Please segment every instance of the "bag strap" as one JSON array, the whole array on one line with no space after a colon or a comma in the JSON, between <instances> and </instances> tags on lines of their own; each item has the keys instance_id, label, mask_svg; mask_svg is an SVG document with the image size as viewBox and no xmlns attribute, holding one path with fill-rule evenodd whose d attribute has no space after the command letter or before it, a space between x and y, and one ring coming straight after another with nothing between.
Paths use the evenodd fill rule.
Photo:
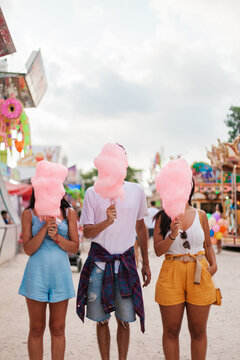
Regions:
<instances>
[{"instance_id":1,"label":"bag strap","mask_svg":"<svg viewBox=\"0 0 240 360\"><path fill-rule=\"evenodd\" d=\"M210 260L207 246L205 236L204 238L204 243L205 255L208 262L210 265ZM203 231L204 231L202 218L201 213L198 209L198 212L200 220L201 225L203 229ZM216 289L217 287L216 282L214 277L212 275L212 279L214 283L215 287Z\"/></svg>"},{"instance_id":2,"label":"bag strap","mask_svg":"<svg viewBox=\"0 0 240 360\"><path fill-rule=\"evenodd\" d=\"M204 243L205 255L208 262L210 265L210 260L208 250L207 243L206 245L205 231L204 233ZM197 212L198 211L199 218L200 220L201 226L204 232L204 229L203 222L200 210L198 208Z\"/></svg>"}]
</instances>

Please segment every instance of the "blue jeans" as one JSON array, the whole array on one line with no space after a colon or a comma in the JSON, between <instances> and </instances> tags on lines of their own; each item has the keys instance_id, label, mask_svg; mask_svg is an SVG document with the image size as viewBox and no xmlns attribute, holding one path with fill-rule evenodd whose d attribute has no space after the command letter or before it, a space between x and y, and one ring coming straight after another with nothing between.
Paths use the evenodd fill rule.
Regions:
<instances>
[{"instance_id":1,"label":"blue jeans","mask_svg":"<svg viewBox=\"0 0 240 360\"><path fill-rule=\"evenodd\" d=\"M87 312L86 317L92 320L97 322L102 321L109 319L111 315L105 313L101 301L101 294L102 286L104 271L95 265L91 273L89 283L87 297ZM113 290L114 294L115 308L116 306L115 314L116 318L122 321L127 322L134 322L136 319L133 301L132 296L127 298L122 298L120 292L118 282L117 274L115 274L114 279L114 288Z\"/></svg>"}]
</instances>

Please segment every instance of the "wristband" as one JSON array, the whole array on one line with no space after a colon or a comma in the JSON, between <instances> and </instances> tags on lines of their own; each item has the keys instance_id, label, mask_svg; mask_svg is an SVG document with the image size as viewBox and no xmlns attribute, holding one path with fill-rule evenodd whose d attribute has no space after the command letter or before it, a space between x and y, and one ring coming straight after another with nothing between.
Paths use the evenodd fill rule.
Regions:
<instances>
[{"instance_id":1,"label":"wristband","mask_svg":"<svg viewBox=\"0 0 240 360\"><path fill-rule=\"evenodd\" d=\"M58 244L59 243L58 239L58 235L56 240L54 240L56 244L57 243Z\"/></svg>"},{"instance_id":2,"label":"wristband","mask_svg":"<svg viewBox=\"0 0 240 360\"><path fill-rule=\"evenodd\" d=\"M172 238L169 233L169 238L173 241L177 238Z\"/></svg>"}]
</instances>

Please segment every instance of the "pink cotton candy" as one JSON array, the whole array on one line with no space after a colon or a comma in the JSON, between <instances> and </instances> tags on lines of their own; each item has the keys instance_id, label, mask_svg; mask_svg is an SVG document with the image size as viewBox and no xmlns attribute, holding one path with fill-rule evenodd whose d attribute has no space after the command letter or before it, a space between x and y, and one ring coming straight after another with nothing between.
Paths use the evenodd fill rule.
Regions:
<instances>
[{"instance_id":1,"label":"pink cotton candy","mask_svg":"<svg viewBox=\"0 0 240 360\"><path fill-rule=\"evenodd\" d=\"M104 198L108 198L112 201L116 201L118 197L123 200L124 194L124 188L123 186L127 171L128 163L126 154L124 149L118 145L113 143L107 143L103 148L101 152L94 160L94 164L98 171L98 179L95 181L94 186L95 191Z\"/></svg>"},{"instance_id":2,"label":"pink cotton candy","mask_svg":"<svg viewBox=\"0 0 240 360\"><path fill-rule=\"evenodd\" d=\"M176 218L179 215L184 213L186 204L187 204L191 190L192 184L192 172L191 168L185 159L181 158L176 160L172 160L162 168L159 174L157 174L155 179L157 191L159 192L162 203L163 208L168 216L172 219Z\"/></svg>"},{"instance_id":3,"label":"pink cotton candy","mask_svg":"<svg viewBox=\"0 0 240 360\"><path fill-rule=\"evenodd\" d=\"M69 170L63 165L43 160L37 163L35 176L31 179L32 185L34 189L35 199L35 210L39 216L51 216L56 217L60 216L60 208L61 200L65 194L65 190L63 184Z\"/></svg>"}]
</instances>

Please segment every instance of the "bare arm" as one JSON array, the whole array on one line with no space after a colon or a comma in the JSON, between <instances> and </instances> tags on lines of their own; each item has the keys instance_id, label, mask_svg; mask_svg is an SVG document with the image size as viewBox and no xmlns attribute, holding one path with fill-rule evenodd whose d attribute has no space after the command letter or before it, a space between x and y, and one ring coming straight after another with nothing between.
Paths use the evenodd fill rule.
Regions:
<instances>
[{"instance_id":1,"label":"bare arm","mask_svg":"<svg viewBox=\"0 0 240 360\"><path fill-rule=\"evenodd\" d=\"M67 252L75 253L78 251L79 247L79 239L77 229L77 221L76 214L74 210L69 209L68 214L68 235L69 239L64 238L64 237L57 233L57 225L54 219L48 227L48 234L61 248Z\"/></svg>"},{"instance_id":2,"label":"bare arm","mask_svg":"<svg viewBox=\"0 0 240 360\"><path fill-rule=\"evenodd\" d=\"M205 249L207 254L208 254L210 267L209 266L208 270L212 276L214 274L217 270L217 266L215 254L212 245L210 235L210 233L208 221L206 213L202 210L201 211L201 215L204 233L205 235L205 244L207 248Z\"/></svg>"},{"instance_id":3,"label":"bare arm","mask_svg":"<svg viewBox=\"0 0 240 360\"><path fill-rule=\"evenodd\" d=\"M98 234L104 230L109 226L114 223L114 219L116 219L117 218L116 209L114 205L112 205L108 207L106 211L106 220L103 221L97 224L88 224L83 226L83 233L86 238L93 238L97 236Z\"/></svg>"},{"instance_id":4,"label":"bare arm","mask_svg":"<svg viewBox=\"0 0 240 360\"><path fill-rule=\"evenodd\" d=\"M160 230L161 216L159 216L159 217L156 221L154 229L154 234L153 238L154 240L154 249L157 256L161 256L161 255L165 254L172 244L174 240L178 235L179 230L181 224L178 218L173 222L171 222L170 226L171 232L169 237L169 235L164 239L162 235Z\"/></svg>"},{"instance_id":5,"label":"bare arm","mask_svg":"<svg viewBox=\"0 0 240 360\"><path fill-rule=\"evenodd\" d=\"M143 286L147 286L150 283L151 279L151 273L149 265L148 252L148 236L147 229L145 225L143 218L142 220L137 220L136 223L136 230L139 244L143 260L142 273L144 283Z\"/></svg>"},{"instance_id":6,"label":"bare arm","mask_svg":"<svg viewBox=\"0 0 240 360\"><path fill-rule=\"evenodd\" d=\"M33 238L32 233L32 217L31 213L29 209L27 209L23 211L22 216L22 229L23 247L26 254L30 256L35 252L36 252L41 245L45 236L46 236L48 226L48 222L46 221L42 228L39 231Z\"/></svg>"}]
</instances>

